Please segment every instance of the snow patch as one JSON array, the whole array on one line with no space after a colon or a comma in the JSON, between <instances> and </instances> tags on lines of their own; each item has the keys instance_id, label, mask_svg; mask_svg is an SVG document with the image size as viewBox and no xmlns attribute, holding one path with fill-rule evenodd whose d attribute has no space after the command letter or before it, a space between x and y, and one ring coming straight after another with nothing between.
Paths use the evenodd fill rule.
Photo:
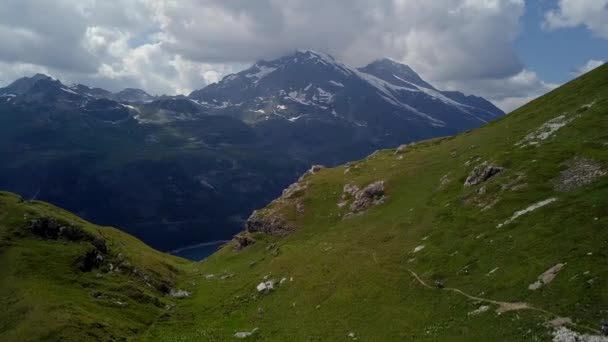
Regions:
<instances>
[{"instance_id":1,"label":"snow patch","mask_svg":"<svg viewBox=\"0 0 608 342\"><path fill-rule=\"evenodd\" d=\"M291 118L289 118L288 121L292 122L296 122L299 119L305 115L301 115Z\"/></svg>"},{"instance_id":2,"label":"snow patch","mask_svg":"<svg viewBox=\"0 0 608 342\"><path fill-rule=\"evenodd\" d=\"M277 68L262 66L256 64L255 66L258 70L258 72L254 73L247 74L246 77L254 79L253 83L257 83L262 79L277 70Z\"/></svg>"},{"instance_id":3,"label":"snow patch","mask_svg":"<svg viewBox=\"0 0 608 342\"><path fill-rule=\"evenodd\" d=\"M79 95L79 94L70 89L62 87L63 88L60 88L62 91L73 94L78 95Z\"/></svg>"},{"instance_id":4,"label":"snow patch","mask_svg":"<svg viewBox=\"0 0 608 342\"><path fill-rule=\"evenodd\" d=\"M505 221L505 222L498 225L497 228L500 228L513 222L518 218L524 215L557 201L557 198L550 198L542 201L534 204L525 209L515 212L512 217Z\"/></svg>"},{"instance_id":5,"label":"snow patch","mask_svg":"<svg viewBox=\"0 0 608 342\"><path fill-rule=\"evenodd\" d=\"M342 87L343 89L344 85L340 82L334 81L335 80L330 80L329 83L338 87Z\"/></svg>"}]
</instances>

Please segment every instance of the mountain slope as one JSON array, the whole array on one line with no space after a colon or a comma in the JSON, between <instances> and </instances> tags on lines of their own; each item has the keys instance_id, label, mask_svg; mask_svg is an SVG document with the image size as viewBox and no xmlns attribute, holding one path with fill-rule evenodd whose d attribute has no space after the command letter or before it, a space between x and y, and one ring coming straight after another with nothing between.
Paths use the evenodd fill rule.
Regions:
<instances>
[{"instance_id":1,"label":"mountain slope","mask_svg":"<svg viewBox=\"0 0 608 342\"><path fill-rule=\"evenodd\" d=\"M0 315L0 339L4 341L50 341L121 340L139 335L162 314L174 300L168 295L186 261L154 251L139 241L115 229L98 227L86 222L67 212L41 202L24 202L16 195L0 192L0 299L3 309Z\"/></svg>"},{"instance_id":2,"label":"mountain slope","mask_svg":"<svg viewBox=\"0 0 608 342\"><path fill-rule=\"evenodd\" d=\"M409 67L386 59L377 61L359 70L351 68L328 55L312 51L299 51L293 54L270 61L260 61L247 70L225 77L222 81L191 93L190 97L213 113L232 115L252 123L274 120L290 121L294 124L309 120L336 121L355 127L364 127L368 133L393 142L398 138L409 141L445 134L450 134L478 126L503 115L502 111L486 101L474 102L464 96L446 96L423 80Z\"/></svg>"},{"instance_id":3,"label":"mountain slope","mask_svg":"<svg viewBox=\"0 0 608 342\"><path fill-rule=\"evenodd\" d=\"M257 243L235 252L236 241L194 268L182 286L193 292L193 297L181 302L170 320L157 325L146 335L149 340L231 340L236 332L254 332L250 340L352 340L371 341L424 340L457 341L483 340L528 341L569 341L557 338L571 331L597 336L601 319L606 317L608 269L605 265L608 216L608 135L608 65L603 67L551 93L500 120L466 134L419 143L399 150L388 150L344 167L321 170L304 178L270 206L254 215L249 221L250 235ZM384 181L384 200L372 189L339 207L346 184L364 187L379 180ZM372 207L346 218L351 209L366 208L360 203L353 207L353 201L369 198ZM259 283L275 279L274 290L264 294L255 290ZM234 275L225 279L210 276L224 273ZM188 281L196 279L198 284L188 287ZM241 237L241 246L252 242Z\"/></svg>"},{"instance_id":4,"label":"mountain slope","mask_svg":"<svg viewBox=\"0 0 608 342\"><path fill-rule=\"evenodd\" d=\"M10 273L12 278L1 277L0 298L7 312L33 313L52 307L58 315L48 325L43 319L22 321L3 317L0 332L2 340L71 339L94 327L90 340L130 337L151 341L231 341L241 337L253 341L325 341L332 340L385 341L576 341L606 341L598 335L600 322L606 315L608 280L607 256L608 230L608 66L603 66L535 101L512 114L482 128L453 137L436 139L377 153L365 159L332 169L314 168L280 198L248 219L247 231L203 263L187 263L152 252L121 233L89 225L68 214L39 203L19 203L17 196L0 195L1 271ZM151 291L147 295L169 305L163 310L138 303L140 296L124 298L129 304L124 308L111 311L89 297L91 287L127 285L130 279L110 274L103 264L87 270L78 269L78 251L92 244L90 240L56 243L32 235L31 221L23 216L28 211L40 216L55 215L84 227L92 234L107 237L106 232L113 232L110 252L130 253L131 264L147 271L173 265L175 271L159 274L173 290L185 290L191 295L179 300ZM87 298L87 311L97 319L91 320L62 315L78 309L82 298ZM61 280L62 291L70 291L58 301L46 293L55 293L56 277L76 280L76 284ZM30 277L46 292L32 291L14 281ZM29 311L11 294L19 289L31 296ZM37 271L46 267L61 270L48 273ZM53 324L68 325L70 329L55 329ZM92 275L101 272L103 284ZM125 316L118 328L111 325ZM111 326L113 335L102 335ZM42 252L52 247L50 255Z\"/></svg>"}]
</instances>

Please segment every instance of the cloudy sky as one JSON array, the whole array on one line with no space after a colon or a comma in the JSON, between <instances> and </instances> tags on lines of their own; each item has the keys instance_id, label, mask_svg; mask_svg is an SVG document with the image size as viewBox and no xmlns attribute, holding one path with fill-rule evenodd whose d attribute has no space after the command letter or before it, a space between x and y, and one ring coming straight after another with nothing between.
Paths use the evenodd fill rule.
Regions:
<instances>
[{"instance_id":1,"label":"cloudy sky","mask_svg":"<svg viewBox=\"0 0 608 342\"><path fill-rule=\"evenodd\" d=\"M487 97L505 110L510 110L566 81L601 64L608 59L608 0L272 0L3 0L0 9L0 84L4 85L21 76L44 72L69 83L80 83L117 90L127 87L139 87L155 94L187 93L244 68L256 60L274 58L302 48L327 52L353 66L361 66L379 57L390 57L410 65L424 77L440 88L458 90Z\"/></svg>"}]
</instances>

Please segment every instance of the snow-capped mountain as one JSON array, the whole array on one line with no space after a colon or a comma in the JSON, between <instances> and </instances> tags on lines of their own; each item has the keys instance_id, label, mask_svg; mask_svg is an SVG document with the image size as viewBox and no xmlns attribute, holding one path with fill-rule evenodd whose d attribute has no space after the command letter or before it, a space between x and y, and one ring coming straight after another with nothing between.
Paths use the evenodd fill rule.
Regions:
<instances>
[{"instance_id":1,"label":"snow-capped mountain","mask_svg":"<svg viewBox=\"0 0 608 342\"><path fill-rule=\"evenodd\" d=\"M359 159L375 151L422 139L446 135L481 125L504 114L484 99L455 92L439 91L408 67L384 58L360 69L352 68L325 54L300 50L291 55L269 61L261 61L249 68L186 96L152 96L140 90L130 89L116 93L80 84L68 85L44 75L23 78L0 90L0 164L0 188L18 192L27 197L51 201L96 221L122 227L160 248L173 248L196 241L222 240L241 230L240 220L275 197L313 164L332 166Z\"/></svg>"},{"instance_id":2,"label":"snow-capped mountain","mask_svg":"<svg viewBox=\"0 0 608 342\"><path fill-rule=\"evenodd\" d=\"M282 120L295 123L307 120L339 121L352 126L368 128L374 134L394 135L416 139L442 134L447 134L479 126L505 113L484 99L455 92L441 92L425 81L409 67L387 59L378 60L361 69L354 69L326 54L310 51L298 51L294 54L274 60L258 62L250 68L239 73L227 76L220 82L191 93L189 97L213 114L225 114L238 117L246 122L253 123L270 120Z\"/></svg>"}]
</instances>

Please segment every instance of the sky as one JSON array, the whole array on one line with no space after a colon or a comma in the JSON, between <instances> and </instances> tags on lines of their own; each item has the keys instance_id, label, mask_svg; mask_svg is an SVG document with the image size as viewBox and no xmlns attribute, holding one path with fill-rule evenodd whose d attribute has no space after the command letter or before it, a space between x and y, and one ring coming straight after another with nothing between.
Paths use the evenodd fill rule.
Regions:
<instances>
[{"instance_id":1,"label":"sky","mask_svg":"<svg viewBox=\"0 0 608 342\"><path fill-rule=\"evenodd\" d=\"M608 0L254 0L3 0L0 13L0 85L5 85L20 77L42 72L68 83L81 83L114 91L129 87L141 88L153 94L185 94L219 80L225 75L242 70L257 60L277 58L299 49L310 49L325 52L352 66L359 67L379 58L388 57L409 65L436 87L447 90L457 90L487 98L507 112L608 61Z\"/></svg>"}]
</instances>

